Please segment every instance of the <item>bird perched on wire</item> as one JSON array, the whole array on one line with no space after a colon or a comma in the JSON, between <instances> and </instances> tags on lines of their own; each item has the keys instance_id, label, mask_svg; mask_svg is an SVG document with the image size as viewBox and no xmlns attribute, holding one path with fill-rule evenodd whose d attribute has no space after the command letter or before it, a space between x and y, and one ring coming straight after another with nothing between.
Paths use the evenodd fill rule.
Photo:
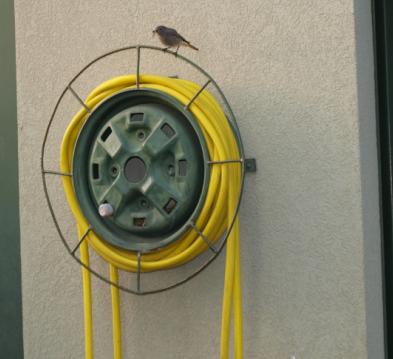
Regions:
<instances>
[{"instance_id":1,"label":"bird perched on wire","mask_svg":"<svg viewBox=\"0 0 393 359\"><path fill-rule=\"evenodd\" d=\"M176 48L175 55L178 51L180 46L190 47L191 48L197 51L199 50L198 48L194 46L176 31L175 29L167 27L161 25L156 27L153 31L153 35L156 34L158 35L160 40L166 47L164 50L167 50L171 48Z\"/></svg>"}]
</instances>

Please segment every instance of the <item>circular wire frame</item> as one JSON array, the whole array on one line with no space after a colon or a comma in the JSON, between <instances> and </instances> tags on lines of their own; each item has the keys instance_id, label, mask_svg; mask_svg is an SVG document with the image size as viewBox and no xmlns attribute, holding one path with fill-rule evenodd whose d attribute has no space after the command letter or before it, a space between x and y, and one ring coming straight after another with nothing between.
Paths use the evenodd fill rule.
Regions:
<instances>
[{"instance_id":1,"label":"circular wire frame","mask_svg":"<svg viewBox=\"0 0 393 359\"><path fill-rule=\"evenodd\" d=\"M172 51L166 50L160 47L144 45L136 45L116 49L106 53L96 58L86 65L80 72L75 75L62 92L56 103L48 123L44 136L41 149L41 172L45 196L51 215L53 222L62 241L69 254L82 266L95 276L106 283L114 286L126 292L137 295L144 295L160 293L177 287L187 282L199 274L209 266L219 255L222 251L233 228L236 218L238 214L243 194L245 173L245 157L243 144L235 116L222 90L211 76L203 69L192 61L185 57ZM45 152L48 136L60 104L65 94L70 91L80 104L90 113L91 111L73 89L72 84L90 67L102 59L114 54L130 50L136 50L137 54L136 61L136 87L139 88L140 84L140 57L141 49L145 49L159 51L186 62L197 70L207 78L207 82L196 93L185 107L188 110L191 104L209 84L212 84L218 92L228 112L227 119L237 140L240 154L240 158L220 161L208 161L208 165L224 165L228 163L238 163L241 167L241 172L240 191L237 204L231 221L222 240L217 248L212 246L209 241L195 225L194 223L189 223L190 228L195 230L201 238L205 241L212 253L212 254L206 261L190 274L183 279L164 287L145 291L141 290L141 264L143 253L137 251L138 265L136 289L128 288L112 281L81 261L75 254L81 244L86 238L89 232L93 230L90 226L85 233L84 233L75 247L71 249L67 242L58 222L49 194L46 179L46 175L72 176L72 173L65 173L54 170L48 170L44 168Z\"/></svg>"}]
</instances>

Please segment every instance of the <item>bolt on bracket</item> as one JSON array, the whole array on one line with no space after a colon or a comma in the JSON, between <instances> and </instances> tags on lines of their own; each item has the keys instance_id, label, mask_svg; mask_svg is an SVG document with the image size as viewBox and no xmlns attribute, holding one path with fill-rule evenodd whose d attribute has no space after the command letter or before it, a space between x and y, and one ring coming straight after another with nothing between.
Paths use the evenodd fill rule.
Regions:
<instances>
[{"instance_id":1,"label":"bolt on bracket","mask_svg":"<svg viewBox=\"0 0 393 359\"><path fill-rule=\"evenodd\" d=\"M248 173L253 173L257 171L257 167L256 160L255 158L246 158L245 161L245 172Z\"/></svg>"}]
</instances>

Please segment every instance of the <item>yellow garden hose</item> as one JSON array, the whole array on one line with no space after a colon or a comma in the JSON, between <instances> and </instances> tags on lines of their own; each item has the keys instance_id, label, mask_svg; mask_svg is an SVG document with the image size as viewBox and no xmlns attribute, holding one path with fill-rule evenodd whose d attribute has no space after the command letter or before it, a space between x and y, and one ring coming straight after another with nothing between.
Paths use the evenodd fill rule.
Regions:
<instances>
[{"instance_id":1,"label":"yellow garden hose","mask_svg":"<svg viewBox=\"0 0 393 359\"><path fill-rule=\"evenodd\" d=\"M241 186L241 166L237 163L212 165L206 198L195 225L211 243L217 242L232 222L240 194ZM223 300L220 359L229 359L230 324L233 317L234 331L234 358L242 359L242 317L240 263L239 225L237 217L227 241L225 279ZM240 155L237 140L220 106L215 99L206 89L193 101L189 108L199 124L205 139L211 161L218 161L238 159ZM83 215L77 200L71 177L63 177L63 184L67 199L77 223L79 238L88 231L85 241L81 245L81 260L85 265L89 265L89 251L90 245L109 265L109 275L112 282L118 284L118 270L138 272L138 260L136 252L118 248L101 239L93 230L88 232L90 225ZM190 229L181 238L161 249L143 254L140 260L140 271L145 272L175 268L190 261L209 248L204 239L200 237L197 231ZM185 106L201 87L189 81L144 74L139 77L140 87L160 91L172 97ZM71 174L74 149L78 135L88 116L87 110L83 107L74 117L67 129L62 142L60 167L62 172ZM125 75L106 81L93 90L85 101L86 106L91 109L110 96L120 91L136 88L136 75ZM83 280L85 323L85 347L86 359L93 359L92 314L92 301L90 272L83 267ZM120 295L118 287L111 285L112 301L114 359L121 359Z\"/></svg>"}]
</instances>

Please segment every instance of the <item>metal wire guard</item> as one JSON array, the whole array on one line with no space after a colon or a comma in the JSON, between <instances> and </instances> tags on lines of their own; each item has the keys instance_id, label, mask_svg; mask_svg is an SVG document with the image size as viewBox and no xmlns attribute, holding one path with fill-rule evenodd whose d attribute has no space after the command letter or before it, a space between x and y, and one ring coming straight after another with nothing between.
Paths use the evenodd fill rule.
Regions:
<instances>
[{"instance_id":1,"label":"metal wire guard","mask_svg":"<svg viewBox=\"0 0 393 359\"><path fill-rule=\"evenodd\" d=\"M190 60L179 54L158 47L143 45L125 47L108 52L98 57L85 66L69 83L62 92L57 101L48 123L43 140L41 151L41 172L45 196L54 224L61 239L68 252L77 262L88 270L99 279L124 291L137 295L143 295L159 293L175 288L187 282L203 271L216 259L223 249L232 230L237 215L239 211L241 200L243 195L245 171L245 157L243 144L235 116L226 98L221 89L215 81L206 71ZM92 229L90 226L79 240L75 248L71 249L67 242L56 217L48 191L46 179L46 175L72 176L72 173L65 173L58 171L44 168L45 152L48 136L60 104L67 91L69 91L84 108L90 113L91 111L72 87L72 84L91 66L102 59L117 53L130 50L136 50L137 54L136 61L136 85L139 89L140 79L140 69L141 49L146 49L158 51L171 55L189 64L205 76L208 80L192 98L185 108L186 110L191 104L208 85L212 84L218 92L228 112L227 119L232 129L238 144L240 155L240 159L230 159L222 161L208 161L208 165L224 165L227 163L239 163L241 170L240 191L237 204L230 224L227 229L224 237L218 247L213 247L208 240L194 223L190 225L206 243L211 250L212 255L198 268L185 278L175 283L161 288L145 291L141 290L141 258L143 254L138 251L138 264L136 289L128 288L113 282L84 263L76 256L76 251Z\"/></svg>"}]
</instances>

